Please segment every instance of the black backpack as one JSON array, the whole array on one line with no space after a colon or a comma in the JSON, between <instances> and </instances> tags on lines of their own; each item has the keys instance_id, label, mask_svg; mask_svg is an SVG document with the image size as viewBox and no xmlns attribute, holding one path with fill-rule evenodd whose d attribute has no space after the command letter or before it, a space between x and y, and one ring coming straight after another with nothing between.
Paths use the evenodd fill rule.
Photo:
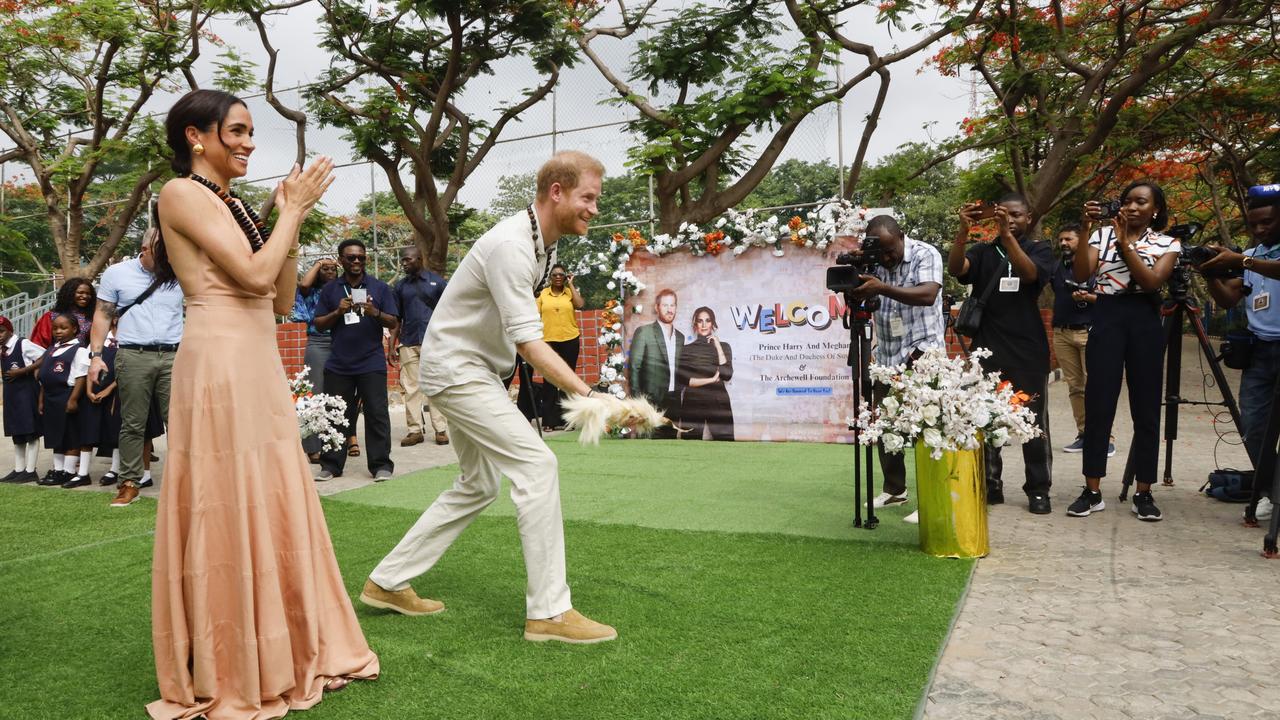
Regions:
<instances>
[{"instance_id":1,"label":"black backpack","mask_svg":"<svg viewBox=\"0 0 1280 720\"><path fill-rule=\"evenodd\" d=\"M1216 470L1210 473L1206 483L1200 488L1207 496L1221 501L1235 503L1247 503L1252 499L1254 471L1250 470L1237 470L1228 468Z\"/></svg>"}]
</instances>

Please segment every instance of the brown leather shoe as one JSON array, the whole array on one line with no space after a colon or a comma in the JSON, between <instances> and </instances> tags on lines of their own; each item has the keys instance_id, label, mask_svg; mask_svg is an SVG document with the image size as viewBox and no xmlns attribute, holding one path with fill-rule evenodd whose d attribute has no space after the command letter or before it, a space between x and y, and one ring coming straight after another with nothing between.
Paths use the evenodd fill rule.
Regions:
<instances>
[{"instance_id":1,"label":"brown leather shoe","mask_svg":"<svg viewBox=\"0 0 1280 720\"><path fill-rule=\"evenodd\" d=\"M440 445L449 445L449 439L446 432L441 431L435 433L435 439L434 437L435 444Z\"/></svg>"},{"instance_id":2,"label":"brown leather shoe","mask_svg":"<svg viewBox=\"0 0 1280 720\"><path fill-rule=\"evenodd\" d=\"M377 608L391 610L409 616L433 615L442 612L445 608L444 604L436 600L425 598L420 598L411 587L394 592L383 589L371 580L367 580L360 596L360 600L365 604Z\"/></svg>"},{"instance_id":3,"label":"brown leather shoe","mask_svg":"<svg viewBox=\"0 0 1280 720\"><path fill-rule=\"evenodd\" d=\"M116 496L110 504L111 508L123 507L127 507L137 500L139 493L139 489L134 483L122 483L119 488Z\"/></svg>"},{"instance_id":4,"label":"brown leather shoe","mask_svg":"<svg viewBox=\"0 0 1280 720\"><path fill-rule=\"evenodd\" d=\"M418 431L407 435L401 440L400 445L402 447L410 447L424 442L424 435Z\"/></svg>"},{"instance_id":5,"label":"brown leather shoe","mask_svg":"<svg viewBox=\"0 0 1280 720\"><path fill-rule=\"evenodd\" d=\"M613 627L590 620L574 609L570 609L564 613L559 622L553 619L527 620L523 639L536 642L551 640L575 644L591 644L615 640L618 634Z\"/></svg>"}]
</instances>

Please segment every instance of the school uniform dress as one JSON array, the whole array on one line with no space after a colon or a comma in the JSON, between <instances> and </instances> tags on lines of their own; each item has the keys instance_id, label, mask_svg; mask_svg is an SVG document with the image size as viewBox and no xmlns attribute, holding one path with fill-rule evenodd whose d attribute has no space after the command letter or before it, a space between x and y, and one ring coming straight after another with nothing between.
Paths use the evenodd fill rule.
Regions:
<instances>
[{"instance_id":1,"label":"school uniform dress","mask_svg":"<svg viewBox=\"0 0 1280 720\"><path fill-rule=\"evenodd\" d=\"M13 438L13 443L20 444L30 442L39 438L42 433L42 423L38 410L39 380L34 374L11 380L3 379L3 413L4 435ZM0 366L5 370L19 370L39 362L44 354L44 348L31 341L12 336L7 344L0 351Z\"/></svg>"},{"instance_id":2,"label":"school uniform dress","mask_svg":"<svg viewBox=\"0 0 1280 720\"><path fill-rule=\"evenodd\" d=\"M43 391L43 422L45 447L58 452L81 447L78 413L69 413L67 408L76 380L87 375L89 364L88 351L74 338L69 342L54 345L45 355L37 375ZM87 403L87 398L81 397L80 404Z\"/></svg>"},{"instance_id":3,"label":"school uniform dress","mask_svg":"<svg viewBox=\"0 0 1280 720\"><path fill-rule=\"evenodd\" d=\"M200 251L194 262L174 266L188 302L184 335L172 366L172 389L168 410L168 454L157 512L152 574L152 640L161 699L146 706L151 718L227 720L278 718L321 702L325 683L334 677L373 678L379 673L379 659L368 647L347 594L301 440L293 401L277 347L272 291L258 295L241 287ZM252 251L228 209L209 219L212 231L240 238L246 259Z\"/></svg>"},{"instance_id":4,"label":"school uniform dress","mask_svg":"<svg viewBox=\"0 0 1280 720\"><path fill-rule=\"evenodd\" d=\"M97 404L87 400L81 406L81 440L84 446L92 445L97 448L96 454L101 457L110 457L119 446L119 438L122 421L119 386ZM109 341L103 350L101 356L107 368L100 381L94 383L95 391L109 386L117 380L115 365L118 345ZM153 398L151 410L146 423L146 439L152 440L165 434L164 426L156 400Z\"/></svg>"}]
</instances>

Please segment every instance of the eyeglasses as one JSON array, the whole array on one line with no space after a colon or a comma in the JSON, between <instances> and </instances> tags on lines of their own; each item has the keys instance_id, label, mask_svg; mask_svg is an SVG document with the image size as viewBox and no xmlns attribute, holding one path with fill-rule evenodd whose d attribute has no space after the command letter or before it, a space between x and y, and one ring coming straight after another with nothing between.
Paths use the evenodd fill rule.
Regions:
<instances>
[{"instance_id":1,"label":"eyeglasses","mask_svg":"<svg viewBox=\"0 0 1280 720\"><path fill-rule=\"evenodd\" d=\"M362 254L363 255L342 255L343 259L349 262L365 262L367 256Z\"/></svg>"}]
</instances>

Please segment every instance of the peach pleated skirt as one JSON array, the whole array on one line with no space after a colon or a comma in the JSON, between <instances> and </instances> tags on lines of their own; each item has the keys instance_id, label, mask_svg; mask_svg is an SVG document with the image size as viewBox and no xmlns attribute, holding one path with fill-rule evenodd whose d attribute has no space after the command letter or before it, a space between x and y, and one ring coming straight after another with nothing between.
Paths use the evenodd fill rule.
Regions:
<instances>
[{"instance_id":1,"label":"peach pleated skirt","mask_svg":"<svg viewBox=\"0 0 1280 720\"><path fill-rule=\"evenodd\" d=\"M319 703L326 681L336 677L372 679L379 673L379 660L367 645L342 581L307 459L302 449L293 405L276 345L274 319L269 299L227 296L189 297L184 337L173 366L167 457L158 510L153 561L152 634L161 699L146 706L152 718L268 719Z\"/></svg>"}]
</instances>

